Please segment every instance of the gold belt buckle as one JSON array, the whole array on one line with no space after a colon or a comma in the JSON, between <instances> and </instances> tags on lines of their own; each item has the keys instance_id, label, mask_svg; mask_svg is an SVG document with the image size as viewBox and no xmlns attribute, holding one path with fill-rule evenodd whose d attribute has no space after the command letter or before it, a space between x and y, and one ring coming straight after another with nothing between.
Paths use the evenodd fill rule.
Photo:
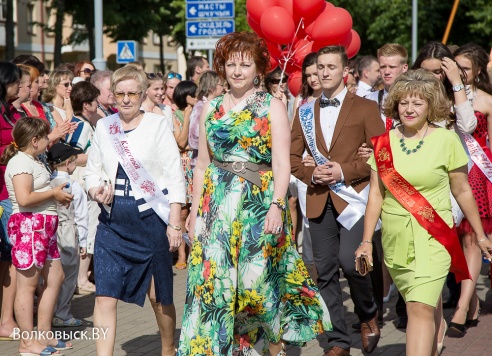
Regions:
<instances>
[{"instance_id":1,"label":"gold belt buckle","mask_svg":"<svg viewBox=\"0 0 492 356\"><path fill-rule=\"evenodd\" d=\"M240 162L236 161L232 163L232 168L235 173L244 173L246 172L245 168L245 164L244 162ZM237 166L240 165L240 167Z\"/></svg>"}]
</instances>

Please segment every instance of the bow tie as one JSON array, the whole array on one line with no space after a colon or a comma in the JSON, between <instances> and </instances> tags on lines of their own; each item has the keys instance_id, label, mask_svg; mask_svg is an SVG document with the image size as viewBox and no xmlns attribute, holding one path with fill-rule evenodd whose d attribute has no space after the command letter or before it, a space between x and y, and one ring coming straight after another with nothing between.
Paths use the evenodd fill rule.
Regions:
<instances>
[{"instance_id":1,"label":"bow tie","mask_svg":"<svg viewBox=\"0 0 492 356\"><path fill-rule=\"evenodd\" d=\"M327 107L328 106L332 106L337 107L340 105L340 101L337 98L333 99L327 99L321 98L320 101L320 107L323 108Z\"/></svg>"}]
</instances>

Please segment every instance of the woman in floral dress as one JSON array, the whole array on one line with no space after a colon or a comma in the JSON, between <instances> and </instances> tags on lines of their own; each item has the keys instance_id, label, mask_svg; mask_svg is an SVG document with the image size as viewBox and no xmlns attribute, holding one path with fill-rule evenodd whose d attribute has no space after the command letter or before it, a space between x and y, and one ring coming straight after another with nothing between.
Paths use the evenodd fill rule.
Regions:
<instances>
[{"instance_id":1,"label":"woman in floral dress","mask_svg":"<svg viewBox=\"0 0 492 356\"><path fill-rule=\"evenodd\" d=\"M230 92L205 104L200 123L198 162L194 172L194 192L189 229L193 242L189 263L187 295L178 355L225 355L248 354L259 339L264 337L271 355L285 355L284 342L301 345L331 327L328 312L318 292L292 242L290 214L285 205L285 201L290 173L289 153L290 141L290 127L285 108L281 101L258 89L261 80L270 65L265 41L253 33L235 32L222 38L217 44L213 69L230 84Z\"/></svg>"}]
</instances>

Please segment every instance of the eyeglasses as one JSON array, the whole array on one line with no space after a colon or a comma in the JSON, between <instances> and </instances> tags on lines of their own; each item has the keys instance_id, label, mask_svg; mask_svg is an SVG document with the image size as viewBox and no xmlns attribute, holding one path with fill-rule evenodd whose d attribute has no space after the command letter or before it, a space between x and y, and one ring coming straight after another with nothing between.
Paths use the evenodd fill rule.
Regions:
<instances>
[{"instance_id":1,"label":"eyeglasses","mask_svg":"<svg viewBox=\"0 0 492 356\"><path fill-rule=\"evenodd\" d=\"M95 71L96 70L92 70L88 68L86 68L82 70L79 72L83 72L83 73L92 75Z\"/></svg>"},{"instance_id":2,"label":"eyeglasses","mask_svg":"<svg viewBox=\"0 0 492 356\"><path fill-rule=\"evenodd\" d=\"M161 78L161 79L163 78L163 74L161 73L146 73L147 79L152 80L157 78ZM168 76L169 78L169 73Z\"/></svg>"},{"instance_id":3,"label":"eyeglasses","mask_svg":"<svg viewBox=\"0 0 492 356\"><path fill-rule=\"evenodd\" d=\"M269 81L273 84L279 84L281 80L279 79L272 79ZM283 78L282 79L282 83L286 83L287 82L287 78L285 77Z\"/></svg>"},{"instance_id":4,"label":"eyeglasses","mask_svg":"<svg viewBox=\"0 0 492 356\"><path fill-rule=\"evenodd\" d=\"M178 73L173 72L169 72L167 75L167 79L171 79L176 78L180 80L182 80L182 75Z\"/></svg>"},{"instance_id":5,"label":"eyeglasses","mask_svg":"<svg viewBox=\"0 0 492 356\"><path fill-rule=\"evenodd\" d=\"M72 86L72 83L71 82L68 82L64 83L58 83L66 87L67 88L70 86Z\"/></svg>"},{"instance_id":6,"label":"eyeglasses","mask_svg":"<svg viewBox=\"0 0 492 356\"><path fill-rule=\"evenodd\" d=\"M143 92L130 92L126 93L122 92L116 92L115 91L114 96L117 100L123 100L127 95L130 100L135 100L139 99L142 93Z\"/></svg>"}]
</instances>

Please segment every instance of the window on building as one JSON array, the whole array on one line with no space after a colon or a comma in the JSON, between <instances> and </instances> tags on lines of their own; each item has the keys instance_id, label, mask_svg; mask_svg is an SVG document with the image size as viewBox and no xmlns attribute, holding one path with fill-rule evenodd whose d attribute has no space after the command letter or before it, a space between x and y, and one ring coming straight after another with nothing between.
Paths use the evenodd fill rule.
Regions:
<instances>
[{"instance_id":1,"label":"window on building","mask_svg":"<svg viewBox=\"0 0 492 356\"><path fill-rule=\"evenodd\" d=\"M5 0L0 0L0 21L4 21L6 20L7 6L7 1Z\"/></svg>"},{"instance_id":2,"label":"window on building","mask_svg":"<svg viewBox=\"0 0 492 356\"><path fill-rule=\"evenodd\" d=\"M27 33L32 35L36 35L36 27L38 27L34 24L36 20L35 13L35 7L34 3L31 2L27 4Z\"/></svg>"}]
</instances>

